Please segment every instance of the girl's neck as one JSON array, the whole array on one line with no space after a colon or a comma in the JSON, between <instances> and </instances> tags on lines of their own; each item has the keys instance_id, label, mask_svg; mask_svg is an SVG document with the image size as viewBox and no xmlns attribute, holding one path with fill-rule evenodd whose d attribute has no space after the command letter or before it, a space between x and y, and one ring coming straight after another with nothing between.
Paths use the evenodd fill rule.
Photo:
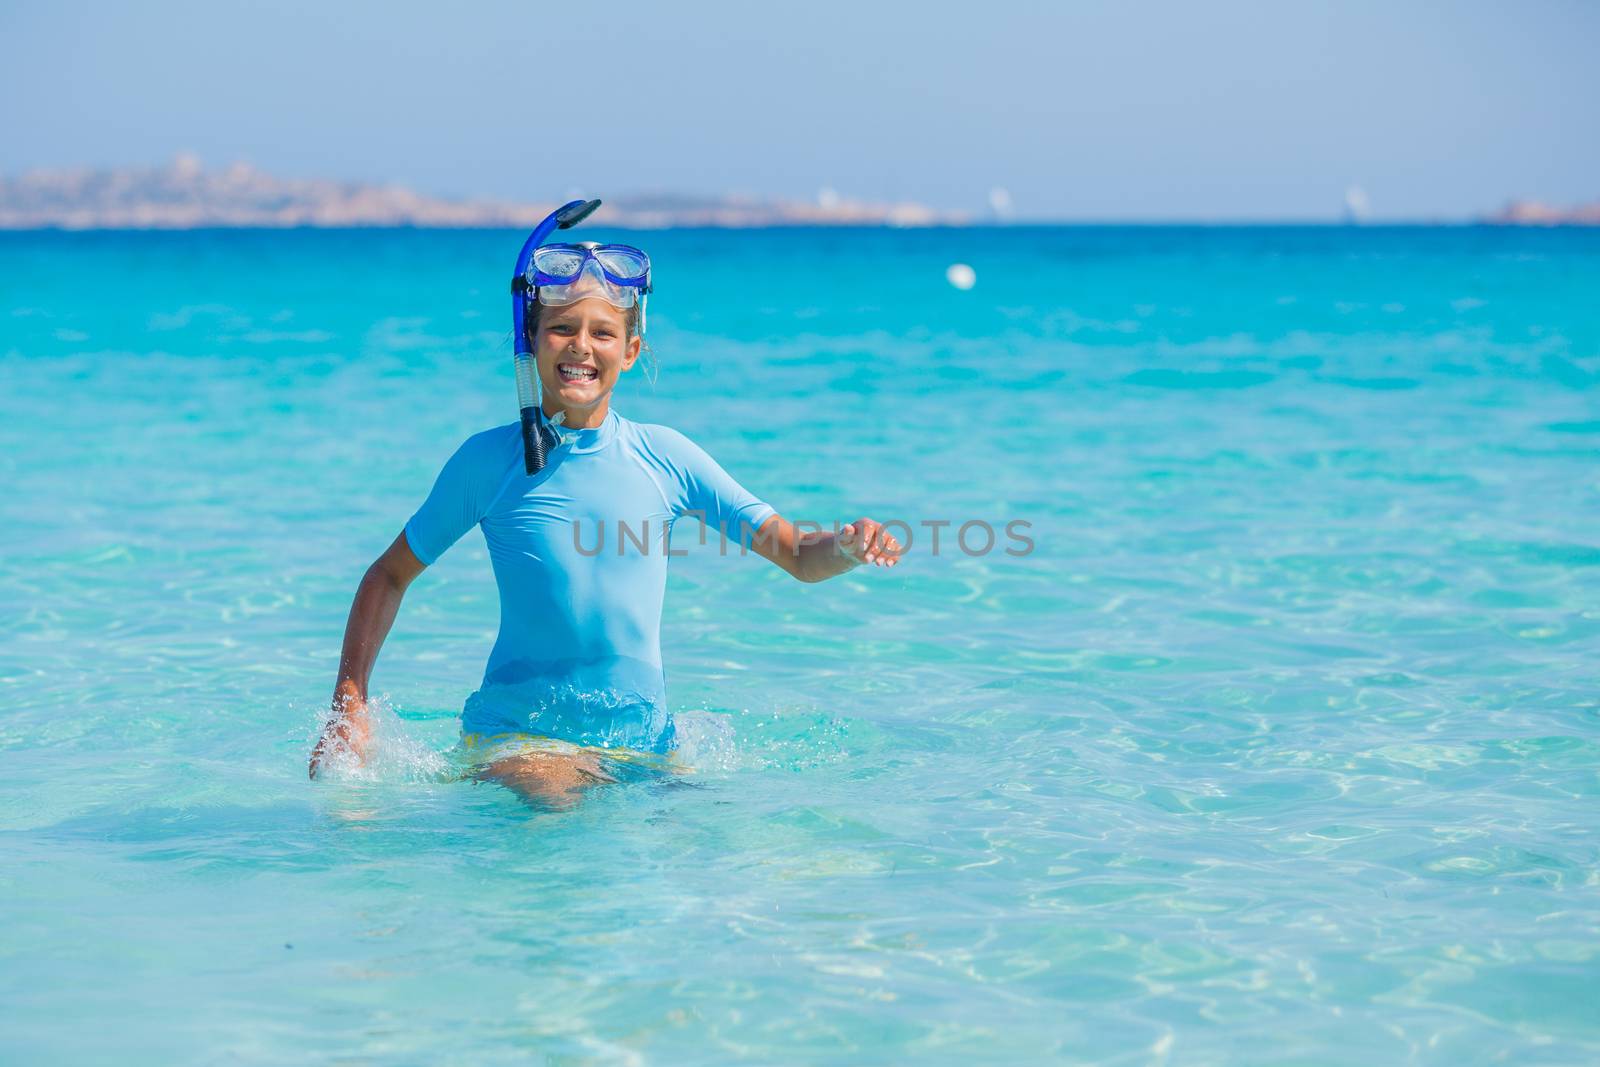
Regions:
<instances>
[{"instance_id":1,"label":"girl's neck","mask_svg":"<svg viewBox=\"0 0 1600 1067\"><path fill-rule=\"evenodd\" d=\"M569 429L595 429L600 427L609 413L609 396L605 396L595 406L588 408L565 408L555 405L547 397L542 404L542 410L547 420L553 420L557 412L565 412L565 418L561 425Z\"/></svg>"}]
</instances>

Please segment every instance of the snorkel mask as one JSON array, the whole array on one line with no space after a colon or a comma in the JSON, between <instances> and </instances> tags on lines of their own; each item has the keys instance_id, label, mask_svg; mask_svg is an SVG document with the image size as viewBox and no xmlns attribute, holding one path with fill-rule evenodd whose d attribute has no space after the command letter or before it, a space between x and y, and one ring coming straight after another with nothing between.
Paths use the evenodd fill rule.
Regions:
<instances>
[{"instance_id":1,"label":"snorkel mask","mask_svg":"<svg viewBox=\"0 0 1600 1067\"><path fill-rule=\"evenodd\" d=\"M563 440L553 421L544 419L540 402L534 340L525 328L535 304L565 306L590 297L602 298L621 311L638 307L638 334L644 333L646 299L651 290L649 257L637 248L621 244L568 243L543 244L556 229L571 229L601 205L601 200L573 200L548 216L531 232L518 257L512 281L515 367L527 475L537 474L546 464L549 451L560 446Z\"/></svg>"}]
</instances>

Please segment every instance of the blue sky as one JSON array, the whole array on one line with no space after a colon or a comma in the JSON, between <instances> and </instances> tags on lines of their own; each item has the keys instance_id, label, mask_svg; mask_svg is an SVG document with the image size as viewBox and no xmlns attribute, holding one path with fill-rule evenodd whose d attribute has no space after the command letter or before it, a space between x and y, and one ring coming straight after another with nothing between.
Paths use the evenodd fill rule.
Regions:
<instances>
[{"instance_id":1,"label":"blue sky","mask_svg":"<svg viewBox=\"0 0 1600 1067\"><path fill-rule=\"evenodd\" d=\"M1377 218L1462 217L1495 208L1512 196L1567 202L1600 199L1600 5L1582 0L1379 2L886 3L474 4L462 11L440 3L52 3L0 0L0 170L158 163L188 149L215 166L241 159L283 175L394 181L434 193L548 201L571 190L725 192L811 197L824 185L862 199L919 201L947 210L982 211L992 186L1009 190L1019 216L1086 220L1324 218L1337 214L1347 185L1363 186Z\"/></svg>"}]
</instances>

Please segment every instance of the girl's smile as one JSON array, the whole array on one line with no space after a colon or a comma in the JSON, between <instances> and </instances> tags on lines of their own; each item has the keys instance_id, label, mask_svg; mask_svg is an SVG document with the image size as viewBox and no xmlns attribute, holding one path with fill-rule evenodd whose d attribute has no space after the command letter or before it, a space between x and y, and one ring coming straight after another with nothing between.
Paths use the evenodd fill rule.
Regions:
<instances>
[{"instance_id":1,"label":"girl's smile","mask_svg":"<svg viewBox=\"0 0 1600 1067\"><path fill-rule=\"evenodd\" d=\"M557 364L557 370L566 381L594 380L598 378L598 368L581 364L563 362Z\"/></svg>"}]
</instances>

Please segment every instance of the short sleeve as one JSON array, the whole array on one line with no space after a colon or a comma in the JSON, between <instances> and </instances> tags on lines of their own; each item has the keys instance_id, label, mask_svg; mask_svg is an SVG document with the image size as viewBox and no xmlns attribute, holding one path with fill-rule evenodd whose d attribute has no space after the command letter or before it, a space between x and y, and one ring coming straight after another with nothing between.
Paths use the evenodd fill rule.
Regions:
<instances>
[{"instance_id":1,"label":"short sleeve","mask_svg":"<svg viewBox=\"0 0 1600 1067\"><path fill-rule=\"evenodd\" d=\"M678 491L672 503L675 516L693 514L709 527L725 531L728 536L744 538L742 527L747 525L753 533L777 512L742 486L699 446L677 431L658 426L653 428L652 443L659 459L672 474Z\"/></svg>"},{"instance_id":2,"label":"short sleeve","mask_svg":"<svg viewBox=\"0 0 1600 1067\"><path fill-rule=\"evenodd\" d=\"M423 564L430 565L486 514L502 474L501 439L505 436L504 427L474 435L462 444L446 462L426 499L406 524L404 532L411 550Z\"/></svg>"}]
</instances>

